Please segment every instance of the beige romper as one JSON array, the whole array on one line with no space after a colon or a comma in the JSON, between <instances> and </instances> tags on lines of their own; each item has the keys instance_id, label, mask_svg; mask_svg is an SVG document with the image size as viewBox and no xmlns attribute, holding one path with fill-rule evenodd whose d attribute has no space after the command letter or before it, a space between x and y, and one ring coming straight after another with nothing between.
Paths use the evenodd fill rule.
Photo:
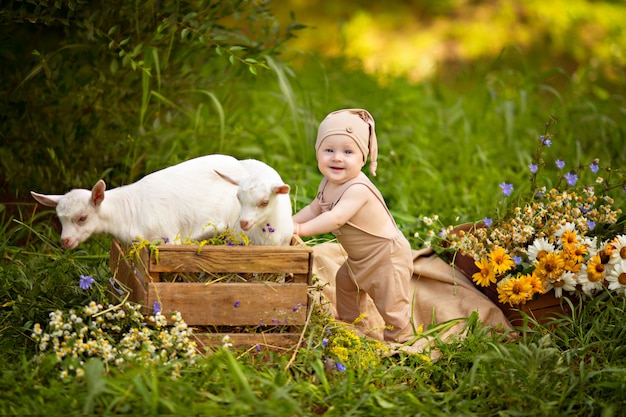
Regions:
<instances>
[{"instance_id":1,"label":"beige romper","mask_svg":"<svg viewBox=\"0 0 626 417\"><path fill-rule=\"evenodd\" d=\"M413 272L413 254L409 243L400 230L396 227L397 233L392 237L373 235L349 222L333 232L348 255L348 259L339 269L336 276L336 288L337 310L339 319L351 323L362 313L366 311L367 293L371 298L389 329L384 329L384 340L395 341L403 330L410 327L410 315L411 309L409 293L410 283ZM324 201L324 190L328 182L325 177L320 184L317 195L322 212L330 211L350 186L363 183L373 193L384 207L392 221L395 222L385 203L381 193L367 177L360 176L355 179L348 181L341 186L334 201Z\"/></svg>"}]
</instances>

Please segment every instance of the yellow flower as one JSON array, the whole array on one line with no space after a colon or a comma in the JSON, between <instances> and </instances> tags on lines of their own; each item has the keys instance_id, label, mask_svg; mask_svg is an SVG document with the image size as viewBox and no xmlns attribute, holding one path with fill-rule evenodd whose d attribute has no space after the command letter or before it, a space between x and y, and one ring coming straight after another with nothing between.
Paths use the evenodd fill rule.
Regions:
<instances>
[{"instance_id":1,"label":"yellow flower","mask_svg":"<svg viewBox=\"0 0 626 417\"><path fill-rule=\"evenodd\" d=\"M497 245L494 250L490 252L488 256L494 270L496 274L501 274L505 273L512 268L515 264L511 256L507 253L505 249Z\"/></svg>"},{"instance_id":2,"label":"yellow flower","mask_svg":"<svg viewBox=\"0 0 626 417\"><path fill-rule=\"evenodd\" d=\"M534 274L544 282L552 282L558 280L565 271L565 259L562 253L557 251L557 252L548 253L542 258L536 261Z\"/></svg>"},{"instance_id":3,"label":"yellow flower","mask_svg":"<svg viewBox=\"0 0 626 417\"><path fill-rule=\"evenodd\" d=\"M512 306L514 305L525 304L528 300L532 299L532 291L531 276L527 275L521 275L514 278L509 278L500 282L498 286L498 299L500 303L508 303Z\"/></svg>"},{"instance_id":4,"label":"yellow flower","mask_svg":"<svg viewBox=\"0 0 626 417\"><path fill-rule=\"evenodd\" d=\"M587 277L590 282L598 282L604 279L605 275L605 270L606 270L605 266L602 262L600 254L599 254L592 257L589 261L587 265Z\"/></svg>"},{"instance_id":5,"label":"yellow flower","mask_svg":"<svg viewBox=\"0 0 626 417\"><path fill-rule=\"evenodd\" d=\"M562 235L561 237L561 241L564 248L568 249L575 246L578 242L578 238L577 234L575 230L565 230Z\"/></svg>"},{"instance_id":6,"label":"yellow flower","mask_svg":"<svg viewBox=\"0 0 626 417\"><path fill-rule=\"evenodd\" d=\"M480 270L480 271L472 275L473 281L478 285L485 287L489 286L492 283L496 283L496 276L495 272L491 266L488 259L483 258L478 261L474 263Z\"/></svg>"}]
</instances>

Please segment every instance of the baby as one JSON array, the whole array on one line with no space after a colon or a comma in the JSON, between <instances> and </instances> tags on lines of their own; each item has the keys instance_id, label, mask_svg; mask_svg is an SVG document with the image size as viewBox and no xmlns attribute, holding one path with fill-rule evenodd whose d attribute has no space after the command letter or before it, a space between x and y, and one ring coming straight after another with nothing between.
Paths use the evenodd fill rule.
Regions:
<instances>
[{"instance_id":1,"label":"baby","mask_svg":"<svg viewBox=\"0 0 626 417\"><path fill-rule=\"evenodd\" d=\"M413 336L410 314L409 284L413 271L413 258L410 244L398 228L379 190L361 170L365 165L368 154L370 158L369 168L372 175L376 175L378 151L374 119L368 111L361 109L343 109L331 113L320 123L315 147L319 170L324 177L319 186L317 196L312 202L293 216L295 234L302 236L311 236L332 232L347 253L347 259L336 274L336 296L339 319L353 323L366 308L366 293L370 296L385 322L384 338L388 341L403 342Z\"/></svg>"}]
</instances>

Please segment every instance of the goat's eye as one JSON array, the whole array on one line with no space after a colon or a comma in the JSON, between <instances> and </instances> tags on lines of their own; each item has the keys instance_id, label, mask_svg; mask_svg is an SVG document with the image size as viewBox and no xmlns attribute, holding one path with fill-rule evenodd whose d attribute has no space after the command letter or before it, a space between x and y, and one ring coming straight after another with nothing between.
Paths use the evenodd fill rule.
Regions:
<instances>
[{"instance_id":1,"label":"goat's eye","mask_svg":"<svg viewBox=\"0 0 626 417\"><path fill-rule=\"evenodd\" d=\"M261 201L258 205L258 207L263 208L268 206L269 202L268 200L265 200Z\"/></svg>"},{"instance_id":2,"label":"goat's eye","mask_svg":"<svg viewBox=\"0 0 626 417\"><path fill-rule=\"evenodd\" d=\"M83 223L87 220L88 216L86 215L81 215L78 219L78 223Z\"/></svg>"}]
</instances>

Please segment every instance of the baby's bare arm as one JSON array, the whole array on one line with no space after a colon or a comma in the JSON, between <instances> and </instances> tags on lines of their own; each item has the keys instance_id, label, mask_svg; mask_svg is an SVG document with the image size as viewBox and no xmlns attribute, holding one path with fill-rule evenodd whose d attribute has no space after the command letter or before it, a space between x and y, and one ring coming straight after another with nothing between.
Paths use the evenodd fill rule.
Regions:
<instances>
[{"instance_id":1,"label":"baby's bare arm","mask_svg":"<svg viewBox=\"0 0 626 417\"><path fill-rule=\"evenodd\" d=\"M316 198L308 205L303 208L298 212L292 216L294 223L303 223L308 221L312 219L321 214L321 209L319 205L319 200Z\"/></svg>"},{"instance_id":2,"label":"baby's bare arm","mask_svg":"<svg viewBox=\"0 0 626 417\"><path fill-rule=\"evenodd\" d=\"M366 187L359 185L352 186L345 192L340 200L330 211L322 213L312 218L305 221L298 221L304 217L294 216L294 222L295 232L301 236L312 236L332 232L347 223L368 201L371 194L367 189L363 192Z\"/></svg>"}]
</instances>

